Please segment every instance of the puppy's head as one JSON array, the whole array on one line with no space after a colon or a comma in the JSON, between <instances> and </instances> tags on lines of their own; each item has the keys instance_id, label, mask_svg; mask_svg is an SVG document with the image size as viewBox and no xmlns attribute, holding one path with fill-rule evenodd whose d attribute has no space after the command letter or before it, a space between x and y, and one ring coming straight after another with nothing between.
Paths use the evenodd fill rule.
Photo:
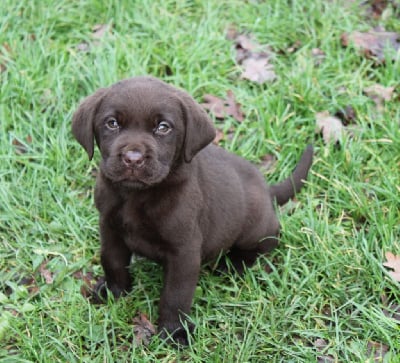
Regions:
<instances>
[{"instance_id":1,"label":"puppy's head","mask_svg":"<svg viewBox=\"0 0 400 363\"><path fill-rule=\"evenodd\" d=\"M95 139L100 150L102 157L101 168L104 175L113 182L121 184L126 187L139 189L147 188L160 183L167 177L172 169L181 162L189 163L196 154L213 140L215 136L215 130L209 118L203 109L187 94L159 80L149 77L136 77L119 82L108 88L102 88L82 102L73 117L72 130L75 137L88 153L90 160L93 156Z\"/></svg>"}]
</instances>

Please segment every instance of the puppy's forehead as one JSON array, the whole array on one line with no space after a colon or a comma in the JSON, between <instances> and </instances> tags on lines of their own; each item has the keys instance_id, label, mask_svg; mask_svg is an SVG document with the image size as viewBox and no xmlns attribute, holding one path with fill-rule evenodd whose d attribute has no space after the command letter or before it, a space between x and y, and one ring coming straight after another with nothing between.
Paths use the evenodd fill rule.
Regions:
<instances>
[{"instance_id":1,"label":"puppy's forehead","mask_svg":"<svg viewBox=\"0 0 400 363\"><path fill-rule=\"evenodd\" d=\"M105 96L104 108L126 113L152 114L165 112L174 113L179 111L179 98L177 94L176 89L162 82L144 81L140 80L135 82L134 79L120 82L110 87L106 97Z\"/></svg>"}]
</instances>

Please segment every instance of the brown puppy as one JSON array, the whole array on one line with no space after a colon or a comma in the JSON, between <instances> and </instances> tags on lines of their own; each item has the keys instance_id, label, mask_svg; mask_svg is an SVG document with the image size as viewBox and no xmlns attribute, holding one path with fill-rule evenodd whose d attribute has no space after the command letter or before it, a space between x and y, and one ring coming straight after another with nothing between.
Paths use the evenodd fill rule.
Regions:
<instances>
[{"instance_id":1,"label":"brown puppy","mask_svg":"<svg viewBox=\"0 0 400 363\"><path fill-rule=\"evenodd\" d=\"M164 283L159 306L159 329L164 337L170 333L175 341L185 344L187 336L182 324L191 307L201 263L215 258L223 251L227 251L234 267L240 271L254 263L257 255L266 253L277 245L280 226L273 207L274 199L282 205L300 189L312 162L312 146L307 148L293 174L283 182L271 187L266 186L263 176L251 163L212 144L215 134L215 130L208 116L188 94L154 78L148 77L136 77L119 82L108 88L101 89L83 101L74 115L72 129L74 135L92 159L95 139L102 156L95 194L95 204L100 213L101 261L105 274L105 282L98 284L96 294L104 297L108 288L116 297L131 289L131 276L128 269L132 254L141 255L161 263L164 269Z\"/></svg>"}]
</instances>

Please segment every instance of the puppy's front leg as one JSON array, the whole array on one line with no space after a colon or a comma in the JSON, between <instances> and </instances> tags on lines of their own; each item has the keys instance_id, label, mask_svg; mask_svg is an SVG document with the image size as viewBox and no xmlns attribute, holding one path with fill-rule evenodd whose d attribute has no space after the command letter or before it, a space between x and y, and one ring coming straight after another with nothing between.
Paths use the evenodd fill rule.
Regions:
<instances>
[{"instance_id":1,"label":"puppy's front leg","mask_svg":"<svg viewBox=\"0 0 400 363\"><path fill-rule=\"evenodd\" d=\"M106 277L96 285L94 293L95 294L94 299L103 300L107 297L107 289L111 291L114 296L118 297L124 293L130 291L132 282L129 272L129 266L131 258L131 253L125 244L120 234L105 221L100 221L101 247L101 263Z\"/></svg>"},{"instance_id":2,"label":"puppy's front leg","mask_svg":"<svg viewBox=\"0 0 400 363\"><path fill-rule=\"evenodd\" d=\"M187 333L182 324L186 319L186 315L189 314L195 289L198 281L201 261L200 251L179 251L176 255L168 256L164 265L164 284L161 296L159 310L159 319L158 323L162 338L166 338L170 335L175 342L179 344L188 344L188 338ZM193 326L189 326L189 331L193 331Z\"/></svg>"}]
</instances>

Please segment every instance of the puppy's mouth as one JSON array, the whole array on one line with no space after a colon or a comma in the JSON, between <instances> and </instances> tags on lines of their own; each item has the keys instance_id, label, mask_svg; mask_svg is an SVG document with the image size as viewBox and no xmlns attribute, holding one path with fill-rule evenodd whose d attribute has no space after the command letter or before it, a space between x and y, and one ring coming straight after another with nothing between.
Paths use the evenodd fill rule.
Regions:
<instances>
[{"instance_id":1,"label":"puppy's mouth","mask_svg":"<svg viewBox=\"0 0 400 363\"><path fill-rule=\"evenodd\" d=\"M113 183L129 189L146 189L158 184L168 176L169 172L169 166L155 160L147 159L139 165L129 166L124 163L117 157L110 157L106 160L103 160L100 167L104 175Z\"/></svg>"}]
</instances>

